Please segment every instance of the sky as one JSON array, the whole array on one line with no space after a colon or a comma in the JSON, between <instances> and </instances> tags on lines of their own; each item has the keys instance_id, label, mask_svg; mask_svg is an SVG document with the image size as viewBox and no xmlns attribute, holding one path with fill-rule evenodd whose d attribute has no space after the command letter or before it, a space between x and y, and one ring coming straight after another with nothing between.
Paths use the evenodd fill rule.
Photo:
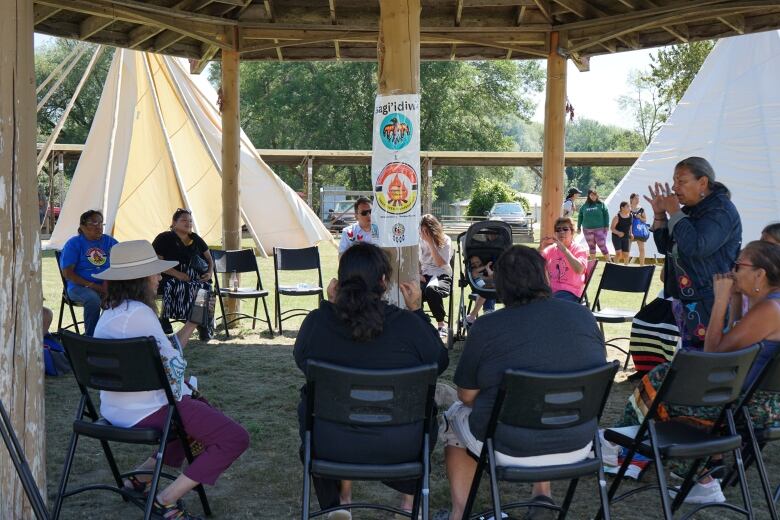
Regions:
<instances>
[{"instance_id":1,"label":"sky","mask_svg":"<svg viewBox=\"0 0 780 520\"><path fill-rule=\"evenodd\" d=\"M649 68L650 56L655 50L639 50L592 57L590 61L590 72L579 72L573 64L569 61L567 75L567 95L575 111L575 117L582 117L625 128L633 128L634 124L630 115L620 109L617 99L622 95L631 93L626 82L632 70L643 70ZM537 108L533 121L544 122L544 92L536 97ZM35 47L53 39L36 33L35 38Z\"/></svg>"},{"instance_id":2,"label":"sky","mask_svg":"<svg viewBox=\"0 0 780 520\"><path fill-rule=\"evenodd\" d=\"M655 49L610 54L592 57L590 61L590 72L579 72L570 60L567 69L567 96L575 111L575 118L581 117L598 121L605 124L609 124L631 129L634 125L631 115L620 109L618 102L618 97L631 93L627 81L631 70L644 70L649 68L651 54L655 53ZM544 122L544 92L537 97L537 109L533 121Z\"/></svg>"}]
</instances>

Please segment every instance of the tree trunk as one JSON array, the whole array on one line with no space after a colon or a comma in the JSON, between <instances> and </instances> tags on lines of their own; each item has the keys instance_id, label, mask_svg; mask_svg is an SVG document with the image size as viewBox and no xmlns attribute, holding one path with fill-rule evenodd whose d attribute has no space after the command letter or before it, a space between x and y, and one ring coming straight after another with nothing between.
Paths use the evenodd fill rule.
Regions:
<instances>
[{"instance_id":1,"label":"tree trunk","mask_svg":"<svg viewBox=\"0 0 780 520\"><path fill-rule=\"evenodd\" d=\"M380 0L380 31L378 43L378 90L380 95L399 94L415 94L419 92L420 58L420 0ZM399 283L408 282L419 283L419 265L418 246L384 249L390 256L394 272L388 293L390 302L403 307L404 303L399 290Z\"/></svg>"},{"instance_id":2,"label":"tree trunk","mask_svg":"<svg viewBox=\"0 0 780 520\"><path fill-rule=\"evenodd\" d=\"M552 32L550 39L550 51L548 55L544 130L542 194L541 236L552 236L554 220L560 216L563 193L565 131L566 77L567 60L558 53L559 41L558 32Z\"/></svg>"},{"instance_id":3,"label":"tree trunk","mask_svg":"<svg viewBox=\"0 0 780 520\"><path fill-rule=\"evenodd\" d=\"M0 397L7 408L37 483L45 498L45 435L41 321L42 290L37 185L35 172L36 154L35 84L33 42L33 3L28 0L0 0L0 124ZM32 518L33 514L6 450L3 446L0 450L0 507L3 518Z\"/></svg>"}]
</instances>

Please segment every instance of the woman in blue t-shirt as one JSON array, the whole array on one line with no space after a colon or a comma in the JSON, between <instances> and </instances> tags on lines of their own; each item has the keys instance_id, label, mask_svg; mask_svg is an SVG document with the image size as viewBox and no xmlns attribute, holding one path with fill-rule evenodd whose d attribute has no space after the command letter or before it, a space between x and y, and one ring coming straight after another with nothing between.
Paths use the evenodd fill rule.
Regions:
<instances>
[{"instance_id":1,"label":"woman in blue t-shirt","mask_svg":"<svg viewBox=\"0 0 780 520\"><path fill-rule=\"evenodd\" d=\"M80 223L77 235L68 240L61 251L60 260L60 268L66 281L68 297L73 301L81 303L84 308L84 316L85 334L91 337L100 315L102 298L106 293L106 286L105 282L93 276L109 268L110 264L109 257L110 250L117 242L112 236L103 233L103 214L97 210L89 210L80 215Z\"/></svg>"}]
</instances>

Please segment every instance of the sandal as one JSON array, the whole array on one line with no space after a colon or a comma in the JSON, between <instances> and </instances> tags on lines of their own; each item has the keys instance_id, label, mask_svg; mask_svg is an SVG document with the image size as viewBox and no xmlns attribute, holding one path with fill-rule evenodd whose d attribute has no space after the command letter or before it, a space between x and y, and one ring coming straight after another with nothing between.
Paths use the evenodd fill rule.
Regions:
<instances>
[{"instance_id":1,"label":"sandal","mask_svg":"<svg viewBox=\"0 0 780 520\"><path fill-rule=\"evenodd\" d=\"M134 475L130 475L124 479L126 483L123 484L123 490L131 494L137 495L141 497L145 497L149 491L150 481L142 481ZM126 484L129 482L129 486Z\"/></svg>"},{"instance_id":2,"label":"sandal","mask_svg":"<svg viewBox=\"0 0 780 520\"><path fill-rule=\"evenodd\" d=\"M156 520L203 520L202 518L191 514L185 510L181 501L179 501L175 504L163 505L158 502L159 501L155 499L152 510L152 517Z\"/></svg>"}]
</instances>

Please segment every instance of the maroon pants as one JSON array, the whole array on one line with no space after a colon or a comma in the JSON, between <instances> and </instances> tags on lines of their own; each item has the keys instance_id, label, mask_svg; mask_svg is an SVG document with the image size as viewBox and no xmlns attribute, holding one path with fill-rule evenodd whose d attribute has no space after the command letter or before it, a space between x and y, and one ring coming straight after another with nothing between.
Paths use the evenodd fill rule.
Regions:
<instances>
[{"instance_id":1,"label":"maroon pants","mask_svg":"<svg viewBox=\"0 0 780 520\"><path fill-rule=\"evenodd\" d=\"M249 446L249 434L243 427L204 401L185 396L176 404L187 434L204 445L204 451L182 472L189 478L200 483L213 485L217 479ZM168 443L164 453L164 464L179 468L185 460L185 453L180 440L176 437L174 441ZM133 427L163 429L167 413L166 405L140 421Z\"/></svg>"}]
</instances>

